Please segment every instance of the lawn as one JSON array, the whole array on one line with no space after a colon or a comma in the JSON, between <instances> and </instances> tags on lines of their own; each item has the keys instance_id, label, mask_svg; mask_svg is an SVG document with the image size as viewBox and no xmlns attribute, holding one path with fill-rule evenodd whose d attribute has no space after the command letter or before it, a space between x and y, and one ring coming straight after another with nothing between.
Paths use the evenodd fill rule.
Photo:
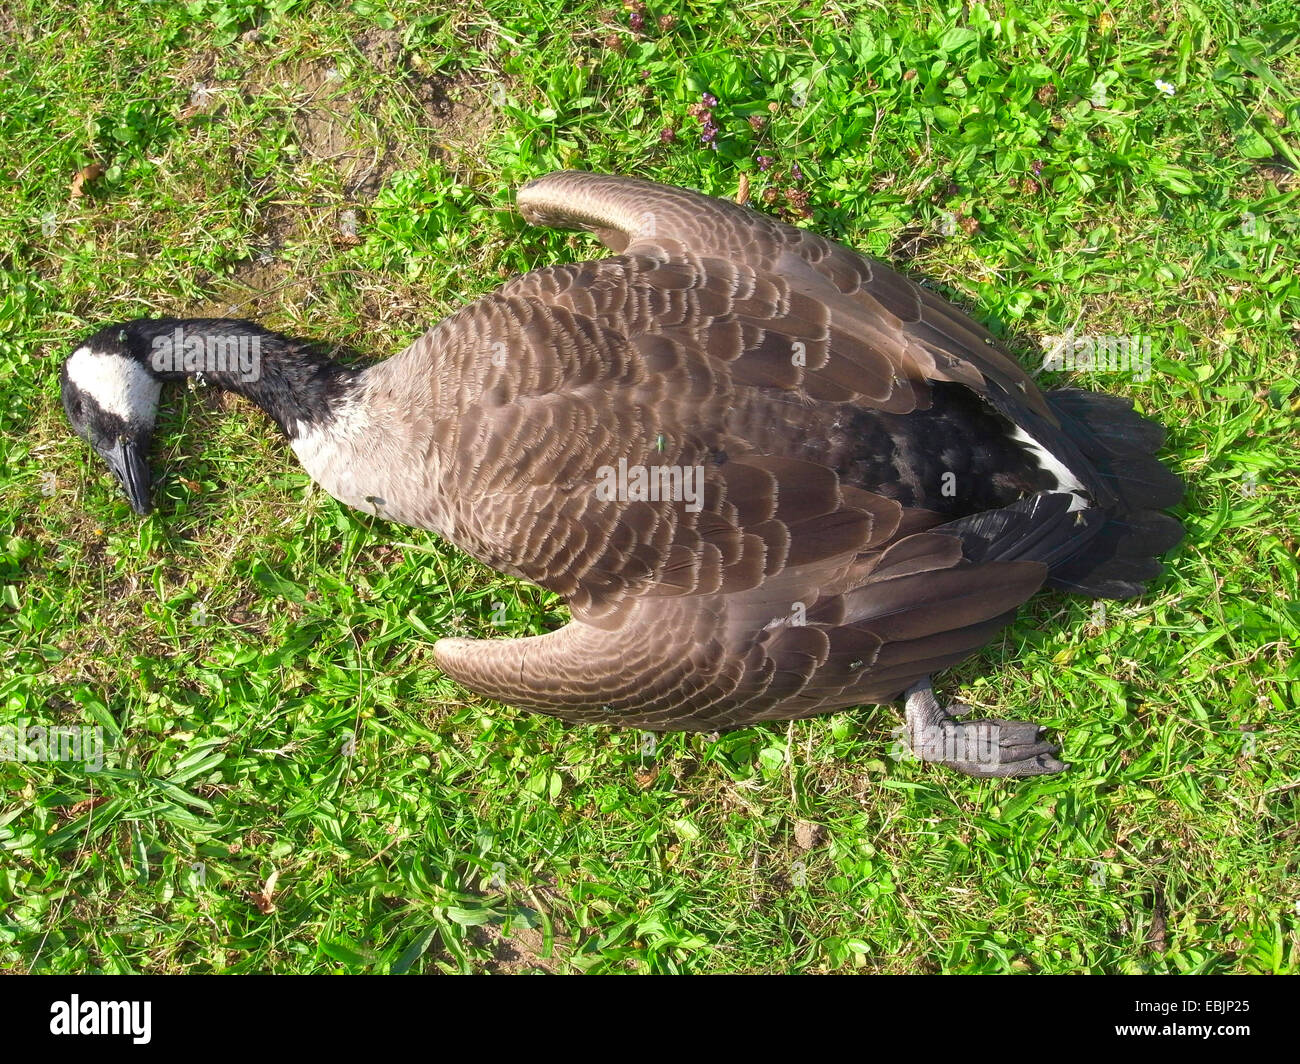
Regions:
<instances>
[{"instance_id":1,"label":"lawn","mask_svg":"<svg viewBox=\"0 0 1300 1064\"><path fill-rule=\"evenodd\" d=\"M1300 410L1300 51L1293 3L791 3L704 0L556 5L539 0L121 3L12 0L0 21L0 725L100 727L107 747L101 769L75 761L0 761L0 968L20 972L1295 972L1300 969L1300 577L1296 415ZM981 781L894 756L898 706L710 735L648 735L567 725L478 699L438 672L431 647L441 635L536 634L563 621L562 602L476 564L434 536L355 513L313 488L267 418L243 400L195 387L167 397L155 446L157 512L136 519L101 463L65 428L56 370L78 337L112 320L155 314L238 316L377 356L398 351L439 318L520 271L605 253L591 238L529 228L511 208L519 184L561 166L640 175L749 203L895 264L964 307L1036 370L1055 337L1138 337L1150 365L1048 365L1039 380L1121 393L1169 426L1163 456L1186 481L1185 540L1144 598L1108 603L1044 594L986 651L936 681L942 696L1058 729L1070 772L1021 781Z\"/></svg>"}]
</instances>

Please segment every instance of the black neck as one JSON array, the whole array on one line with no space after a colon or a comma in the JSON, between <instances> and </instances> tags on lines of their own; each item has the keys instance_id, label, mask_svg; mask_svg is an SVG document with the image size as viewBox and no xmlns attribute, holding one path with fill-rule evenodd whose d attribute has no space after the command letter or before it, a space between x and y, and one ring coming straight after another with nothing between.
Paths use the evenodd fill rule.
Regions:
<instances>
[{"instance_id":1,"label":"black neck","mask_svg":"<svg viewBox=\"0 0 1300 1064\"><path fill-rule=\"evenodd\" d=\"M310 427L327 424L333 419L341 402L354 390L361 369L342 365L316 345L271 332L251 322L235 319L163 319L142 319L113 328L126 331L123 339L135 357L149 366L154 375L166 381L190 377L242 395L262 408L291 440Z\"/></svg>"}]
</instances>

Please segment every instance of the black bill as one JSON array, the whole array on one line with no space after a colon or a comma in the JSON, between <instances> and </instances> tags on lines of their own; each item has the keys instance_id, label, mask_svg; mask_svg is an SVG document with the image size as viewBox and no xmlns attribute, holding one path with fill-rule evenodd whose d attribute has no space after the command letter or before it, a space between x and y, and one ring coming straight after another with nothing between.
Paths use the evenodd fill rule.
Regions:
<instances>
[{"instance_id":1,"label":"black bill","mask_svg":"<svg viewBox=\"0 0 1300 1064\"><path fill-rule=\"evenodd\" d=\"M121 485L133 510L138 514L145 515L151 512L150 474L145 447L125 436L119 436L115 444L101 452L111 471Z\"/></svg>"}]
</instances>

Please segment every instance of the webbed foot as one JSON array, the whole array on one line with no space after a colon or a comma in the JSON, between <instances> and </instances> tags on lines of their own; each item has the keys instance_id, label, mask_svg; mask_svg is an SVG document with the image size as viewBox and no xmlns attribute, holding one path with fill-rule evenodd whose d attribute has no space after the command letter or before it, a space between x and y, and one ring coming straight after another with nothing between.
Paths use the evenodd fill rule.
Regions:
<instances>
[{"instance_id":1,"label":"webbed foot","mask_svg":"<svg viewBox=\"0 0 1300 1064\"><path fill-rule=\"evenodd\" d=\"M911 687L905 694L905 708L908 739L912 752L922 760L939 763L976 777L1020 777L1060 772L1069 767L1055 756L1061 749L1043 738L1045 729L1033 723L998 719L962 721L957 718L971 712L971 707L957 704L945 708L939 705L928 678Z\"/></svg>"}]
</instances>

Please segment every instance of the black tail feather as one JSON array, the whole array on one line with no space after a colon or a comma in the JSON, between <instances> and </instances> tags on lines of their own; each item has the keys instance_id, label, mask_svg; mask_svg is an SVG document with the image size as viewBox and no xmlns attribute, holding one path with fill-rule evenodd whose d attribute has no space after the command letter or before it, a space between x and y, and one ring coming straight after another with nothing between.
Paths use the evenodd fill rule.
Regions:
<instances>
[{"instance_id":1,"label":"black tail feather","mask_svg":"<svg viewBox=\"0 0 1300 1064\"><path fill-rule=\"evenodd\" d=\"M1047 400L1061 420L1063 430L1089 460L1106 484L1120 500L1124 508L1160 510L1177 505L1185 490L1181 481L1153 456L1166 437L1163 426L1136 413L1127 399L1075 389L1049 391Z\"/></svg>"},{"instance_id":2,"label":"black tail feather","mask_svg":"<svg viewBox=\"0 0 1300 1064\"><path fill-rule=\"evenodd\" d=\"M1052 571L1075 556L1095 538L1106 524L1107 516L1099 510L1069 510L1074 495L1053 492L1031 496L1001 509L982 512L939 526L931 531L957 534L962 540L963 557L973 563L1000 561L1040 561Z\"/></svg>"},{"instance_id":3,"label":"black tail feather","mask_svg":"<svg viewBox=\"0 0 1300 1064\"><path fill-rule=\"evenodd\" d=\"M1048 401L1061 420L1064 432L1081 450L1119 500L1116 507L1103 515L1106 519L1081 548L1066 559L1051 565L1048 586L1098 598L1128 598L1142 593L1145 583L1161 573L1159 557L1183 539L1183 528L1177 520L1159 511L1179 503L1184 491L1182 482L1152 455L1164 440L1164 427L1136 413L1127 399L1074 389L1048 392Z\"/></svg>"}]
</instances>

